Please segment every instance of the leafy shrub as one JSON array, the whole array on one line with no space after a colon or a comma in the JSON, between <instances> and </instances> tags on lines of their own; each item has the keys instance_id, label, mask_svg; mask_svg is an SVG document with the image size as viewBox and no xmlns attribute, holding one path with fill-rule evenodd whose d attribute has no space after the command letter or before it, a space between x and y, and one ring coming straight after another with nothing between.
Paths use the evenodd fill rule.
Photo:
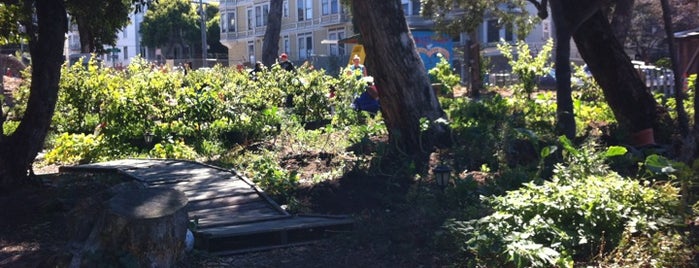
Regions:
<instances>
[{"instance_id":1,"label":"leafy shrub","mask_svg":"<svg viewBox=\"0 0 699 268\"><path fill-rule=\"evenodd\" d=\"M178 140L179 141L161 143L155 144L154 148L147 154L151 157L156 158L179 159L188 159L192 160L196 159L197 155L196 151L191 147L187 145L183 142Z\"/></svg>"},{"instance_id":2,"label":"leafy shrub","mask_svg":"<svg viewBox=\"0 0 699 268\"><path fill-rule=\"evenodd\" d=\"M495 97L482 99L478 101L461 98L451 100L449 99L443 99L444 106L449 118L452 120L451 125L456 148L464 148L455 150L454 161L462 165L467 169L474 170L484 164L496 168L499 164L496 156L503 137L501 135L507 127L507 125L512 123L513 118L509 116L513 108L506 99L496 95Z\"/></svg>"},{"instance_id":3,"label":"leafy shrub","mask_svg":"<svg viewBox=\"0 0 699 268\"><path fill-rule=\"evenodd\" d=\"M3 134L5 135L9 135L15 131L19 125L20 122L18 121L5 121L3 125Z\"/></svg>"},{"instance_id":4,"label":"leafy shrub","mask_svg":"<svg viewBox=\"0 0 699 268\"><path fill-rule=\"evenodd\" d=\"M280 166L272 152L264 151L258 154L249 156L248 161L249 162L245 170L249 177L268 194L278 202L287 204L298 186L299 180L298 174L294 171L288 171Z\"/></svg>"},{"instance_id":5,"label":"leafy shrub","mask_svg":"<svg viewBox=\"0 0 699 268\"><path fill-rule=\"evenodd\" d=\"M87 162L91 162L97 160L100 154L100 147L103 146L103 136L96 136L92 134L75 134L63 133L54 140L54 147L46 154L45 158L47 163L74 164Z\"/></svg>"},{"instance_id":6,"label":"leafy shrub","mask_svg":"<svg viewBox=\"0 0 699 268\"><path fill-rule=\"evenodd\" d=\"M536 79L541 76L547 73L550 68L549 61L553 47L553 43L552 39L549 39L536 56L533 56L528 44L522 40L517 41L515 48L516 52L512 52L513 46L503 41L499 44L497 44L497 48L508 61L512 68L512 72L518 76L522 83L523 92L518 92L518 94L525 95L527 99L533 91L536 85Z\"/></svg>"},{"instance_id":7,"label":"leafy shrub","mask_svg":"<svg viewBox=\"0 0 699 268\"><path fill-rule=\"evenodd\" d=\"M438 54L439 60L435 67L429 70L428 73L433 83L441 83L442 85L440 94L444 95L448 95L453 93L453 87L458 85L461 79L457 74L455 74L451 67L451 65L443 55Z\"/></svg>"},{"instance_id":8,"label":"leafy shrub","mask_svg":"<svg viewBox=\"0 0 699 268\"><path fill-rule=\"evenodd\" d=\"M677 223L676 215L679 203L677 198L678 190L670 184L648 185L623 177L600 166L601 153L574 150L570 153L568 166L559 165L552 180L541 184L527 183L520 189L509 192L503 196L483 197L483 202L493 209L493 214L479 219L464 221L452 220L446 227L465 244L465 249L476 257L477 262L489 266L513 265L517 267L572 267L574 259L588 259L599 252L613 248L619 244L625 232L635 233L657 231Z\"/></svg>"},{"instance_id":9,"label":"leafy shrub","mask_svg":"<svg viewBox=\"0 0 699 268\"><path fill-rule=\"evenodd\" d=\"M99 118L100 107L106 98L106 94L121 83L115 76L113 70L99 67L93 56L89 60L87 65L79 64L75 64L71 66L63 65L59 87L59 95L52 123L57 132L80 133L92 133L95 127L100 123Z\"/></svg>"}]
</instances>

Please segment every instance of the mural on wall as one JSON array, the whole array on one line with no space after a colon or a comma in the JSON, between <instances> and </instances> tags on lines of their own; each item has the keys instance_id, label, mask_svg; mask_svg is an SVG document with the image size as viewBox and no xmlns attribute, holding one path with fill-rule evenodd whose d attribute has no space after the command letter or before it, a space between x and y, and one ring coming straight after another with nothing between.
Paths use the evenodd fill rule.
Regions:
<instances>
[{"instance_id":1,"label":"mural on wall","mask_svg":"<svg viewBox=\"0 0 699 268\"><path fill-rule=\"evenodd\" d=\"M416 46L416 50L422 59L426 69L427 70L434 68L439 61L438 54L441 54L448 62L452 63L453 49L453 41L447 34L438 34L433 31L427 30L413 30L412 33Z\"/></svg>"}]
</instances>

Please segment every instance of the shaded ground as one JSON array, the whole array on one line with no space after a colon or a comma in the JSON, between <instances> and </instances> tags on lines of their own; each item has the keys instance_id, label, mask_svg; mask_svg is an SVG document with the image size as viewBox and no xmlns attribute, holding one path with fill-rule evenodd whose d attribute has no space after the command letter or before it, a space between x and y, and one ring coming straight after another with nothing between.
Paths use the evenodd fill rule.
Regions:
<instances>
[{"instance_id":1,"label":"shaded ground","mask_svg":"<svg viewBox=\"0 0 699 268\"><path fill-rule=\"evenodd\" d=\"M180 267L403 267L434 266L440 260L432 254L431 244L432 230L441 223L423 212L416 212L403 204L408 187L401 178L371 177L351 171L341 178L316 184L304 183L297 195L308 213L349 214L356 216L358 232L339 234L330 239L306 245L224 257L209 256L204 252L193 251L181 262ZM85 183L68 192L52 187L32 185L13 193L0 195L0 267L67 267L70 260L69 242L71 226L70 219L66 216L75 202L66 202L67 199L78 200L83 195L98 192L107 186L97 183ZM325 172L330 161L324 161L328 156L305 154L301 156L292 157L287 164L297 166L302 173ZM59 175L55 166L35 168L38 179L53 180L67 175Z\"/></svg>"},{"instance_id":2,"label":"shaded ground","mask_svg":"<svg viewBox=\"0 0 699 268\"><path fill-rule=\"evenodd\" d=\"M50 262L49 258L62 251L67 240L67 233L62 231L66 228L66 221L61 211L56 205L56 192L48 188L26 188L13 193L0 195L0 267L34 267L43 262Z\"/></svg>"}]
</instances>

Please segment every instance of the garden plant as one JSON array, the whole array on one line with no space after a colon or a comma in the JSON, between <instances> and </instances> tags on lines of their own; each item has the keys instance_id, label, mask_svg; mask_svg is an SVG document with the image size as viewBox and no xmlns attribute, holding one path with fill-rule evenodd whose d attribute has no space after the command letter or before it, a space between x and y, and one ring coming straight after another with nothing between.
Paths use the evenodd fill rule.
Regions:
<instances>
[{"instance_id":1,"label":"garden plant","mask_svg":"<svg viewBox=\"0 0 699 268\"><path fill-rule=\"evenodd\" d=\"M241 171L291 212L325 212L333 210L313 203L313 198L318 198L337 181L357 187L363 199L344 211L357 216L359 229L346 237L345 245L364 245L378 255L402 256L400 263L462 267L574 267L580 265L666 267L692 267L696 244L687 223L697 216L696 186L699 164L675 161L669 148L637 148L626 146L598 85L578 69L583 86L573 93L578 133L572 141L555 134L555 94L533 88L532 77L546 69L547 50L528 58L529 49L521 45L510 62L522 81L520 94L508 95L491 89L478 99L442 94L439 98L451 131L452 146L434 151L430 165L447 164L453 170L451 183L444 189L435 186L431 172L419 173L408 159L386 157L386 128L380 114L375 117L351 108L352 99L363 90L363 84L352 77L330 75L302 64L294 74L273 65L260 73L255 81L244 71L221 66L186 73L152 68L148 62L137 58L123 71L102 67L92 60L89 65L63 65L59 98L43 160L35 165L71 165L127 158L172 158L202 161ZM4 133L11 133L26 101L30 82L28 78L14 95L17 105L8 107ZM455 76L442 62L429 72L437 83L454 86ZM673 99L658 95L672 112ZM692 76L687 93L694 95L695 84ZM293 104L287 105L284 99L293 94ZM684 103L691 112L693 97ZM338 89L330 96L330 88Z\"/></svg>"}]
</instances>

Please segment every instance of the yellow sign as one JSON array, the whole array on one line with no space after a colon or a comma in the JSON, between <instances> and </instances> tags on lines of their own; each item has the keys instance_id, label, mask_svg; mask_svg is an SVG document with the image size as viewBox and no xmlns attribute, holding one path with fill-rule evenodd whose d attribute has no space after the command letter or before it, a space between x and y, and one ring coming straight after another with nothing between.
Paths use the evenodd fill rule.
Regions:
<instances>
[{"instance_id":1,"label":"yellow sign","mask_svg":"<svg viewBox=\"0 0 699 268\"><path fill-rule=\"evenodd\" d=\"M365 52L363 46L363 45L358 44L353 47L351 55L350 54L348 65L352 65L353 64L352 60L355 55L358 55L360 58L360 64L364 64L365 58Z\"/></svg>"}]
</instances>

